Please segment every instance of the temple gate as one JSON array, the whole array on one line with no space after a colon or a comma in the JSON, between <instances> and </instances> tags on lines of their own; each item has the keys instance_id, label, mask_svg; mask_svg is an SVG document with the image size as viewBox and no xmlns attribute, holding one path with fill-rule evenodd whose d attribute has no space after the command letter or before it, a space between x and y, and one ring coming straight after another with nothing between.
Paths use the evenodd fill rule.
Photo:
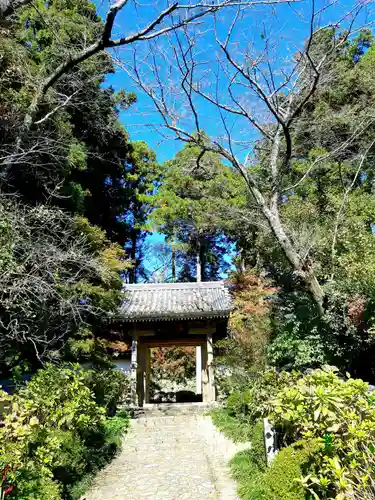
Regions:
<instances>
[{"instance_id":1,"label":"temple gate","mask_svg":"<svg viewBox=\"0 0 375 500\"><path fill-rule=\"evenodd\" d=\"M227 322L232 306L230 294L223 282L189 282L187 283L137 284L124 285L124 292L125 297L121 306L120 319L124 326L125 333L131 343L131 371L135 389L133 396L133 403L140 406L150 402L150 348L154 347L183 346L196 346L196 393L202 395L203 402L211 402L216 400L216 391L212 364L214 355L214 341L225 337Z\"/></svg>"}]
</instances>

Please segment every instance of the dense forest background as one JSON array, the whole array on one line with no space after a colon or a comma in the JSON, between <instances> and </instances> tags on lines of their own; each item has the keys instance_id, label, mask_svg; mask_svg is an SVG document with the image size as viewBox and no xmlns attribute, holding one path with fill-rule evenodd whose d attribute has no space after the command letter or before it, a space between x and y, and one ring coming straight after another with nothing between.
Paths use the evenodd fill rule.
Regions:
<instances>
[{"instance_id":1,"label":"dense forest background","mask_svg":"<svg viewBox=\"0 0 375 500\"><path fill-rule=\"evenodd\" d=\"M287 129L292 149L280 138L279 125L264 123L270 131L257 140L249 170L252 182L203 130L193 133L175 156L161 165L145 141L132 141L126 129L126 114L138 98L126 89L116 92L106 85L106 76L116 71L114 62L105 50L111 37L83 57L109 25L97 15L95 6L85 0L34 1L3 10L0 26L0 277L0 369L3 378L29 371L48 360L101 359L106 348L102 335L120 303L122 282L217 280L232 270L231 284L238 307L229 325L237 345L226 344L250 368L270 363L278 367L301 368L330 363L373 381L374 374L375 223L374 182L375 137L375 43L371 29L364 28L346 36L334 26L318 30L309 41L309 57L316 61L325 56L318 82L311 72L294 92L296 107ZM271 212L256 193L260 190L269 201L275 197L275 179L270 174L268 162L275 140L280 146L279 156L289 156L276 193L277 214L294 254L288 253ZM150 244L150 231L165 236L165 243ZM314 92L306 96L306 86L312 82ZM287 97L280 91L277 96L282 106Z\"/></svg>"}]
</instances>

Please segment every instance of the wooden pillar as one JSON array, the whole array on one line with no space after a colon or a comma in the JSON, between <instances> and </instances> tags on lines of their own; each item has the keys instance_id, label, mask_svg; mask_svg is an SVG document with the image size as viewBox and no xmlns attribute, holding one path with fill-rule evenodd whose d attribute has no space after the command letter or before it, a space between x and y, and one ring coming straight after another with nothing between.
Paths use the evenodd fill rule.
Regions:
<instances>
[{"instance_id":1,"label":"wooden pillar","mask_svg":"<svg viewBox=\"0 0 375 500\"><path fill-rule=\"evenodd\" d=\"M150 387L151 365L151 349L147 347L145 349L145 364L144 385L144 399L145 403L150 403Z\"/></svg>"},{"instance_id":2,"label":"wooden pillar","mask_svg":"<svg viewBox=\"0 0 375 500\"><path fill-rule=\"evenodd\" d=\"M198 395L202 394L202 349L200 345L196 347L196 394Z\"/></svg>"},{"instance_id":3,"label":"wooden pillar","mask_svg":"<svg viewBox=\"0 0 375 500\"><path fill-rule=\"evenodd\" d=\"M207 333L207 341L202 347L202 362L203 402L211 402L216 400L216 394L214 380L214 373L212 364L213 362L213 344L212 333Z\"/></svg>"},{"instance_id":4,"label":"wooden pillar","mask_svg":"<svg viewBox=\"0 0 375 500\"><path fill-rule=\"evenodd\" d=\"M145 384L146 362L146 355L148 348L140 344L138 347L138 352L137 387L137 394L138 406L142 407L144 403L145 399Z\"/></svg>"},{"instance_id":5,"label":"wooden pillar","mask_svg":"<svg viewBox=\"0 0 375 500\"><path fill-rule=\"evenodd\" d=\"M205 342L201 347L201 363L202 373L202 398L203 402L209 402L208 381L207 358L207 345Z\"/></svg>"},{"instance_id":6,"label":"wooden pillar","mask_svg":"<svg viewBox=\"0 0 375 500\"><path fill-rule=\"evenodd\" d=\"M207 337L207 363L208 377L209 387L210 401L216 401L216 394L214 377L213 358L214 360L213 339L213 334L208 332Z\"/></svg>"},{"instance_id":7,"label":"wooden pillar","mask_svg":"<svg viewBox=\"0 0 375 500\"><path fill-rule=\"evenodd\" d=\"M138 380L137 374L138 362L138 339L137 332L133 331L132 337L131 360L131 402L134 406L138 404L137 392Z\"/></svg>"}]
</instances>

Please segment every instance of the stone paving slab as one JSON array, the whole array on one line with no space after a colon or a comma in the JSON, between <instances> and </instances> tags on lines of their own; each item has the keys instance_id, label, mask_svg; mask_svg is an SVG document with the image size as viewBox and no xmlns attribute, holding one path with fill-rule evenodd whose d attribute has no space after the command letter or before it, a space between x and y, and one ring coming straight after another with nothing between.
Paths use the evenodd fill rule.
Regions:
<instances>
[{"instance_id":1,"label":"stone paving slab","mask_svg":"<svg viewBox=\"0 0 375 500\"><path fill-rule=\"evenodd\" d=\"M217 430L208 416L194 414L177 416L145 417L133 420L129 431L124 440L122 452L104 469L97 476L90 492L81 498L88 500L237 500L236 485L230 476L228 462L238 450L250 445L236 445Z\"/></svg>"}]
</instances>

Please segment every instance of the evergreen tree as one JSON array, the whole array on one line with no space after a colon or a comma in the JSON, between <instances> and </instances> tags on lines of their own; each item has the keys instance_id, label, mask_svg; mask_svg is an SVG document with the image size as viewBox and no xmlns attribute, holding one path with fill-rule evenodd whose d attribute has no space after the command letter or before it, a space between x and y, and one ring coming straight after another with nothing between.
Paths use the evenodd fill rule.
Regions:
<instances>
[{"instance_id":1,"label":"evergreen tree","mask_svg":"<svg viewBox=\"0 0 375 500\"><path fill-rule=\"evenodd\" d=\"M233 216L233 211L240 210L246 202L243 183L239 175L221 162L219 155L212 153L203 154L199 146L187 145L164 165L163 182L153 200L155 208L151 215L151 220L161 233L165 234L174 251L184 252L185 257L174 279L185 281L205 281L218 279L230 266L231 245L235 243Z\"/></svg>"}]
</instances>

